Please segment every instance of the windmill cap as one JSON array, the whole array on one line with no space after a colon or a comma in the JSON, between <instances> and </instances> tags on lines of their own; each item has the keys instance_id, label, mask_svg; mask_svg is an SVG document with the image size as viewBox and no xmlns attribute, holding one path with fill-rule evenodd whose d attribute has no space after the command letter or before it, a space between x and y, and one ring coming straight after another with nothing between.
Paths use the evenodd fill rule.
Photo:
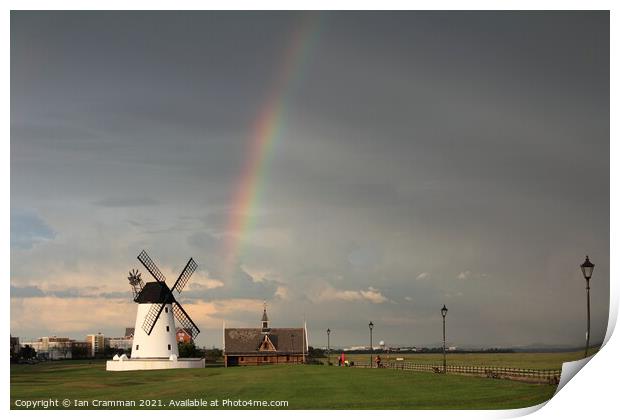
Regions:
<instances>
[{"instance_id":1,"label":"windmill cap","mask_svg":"<svg viewBox=\"0 0 620 420\"><path fill-rule=\"evenodd\" d=\"M150 282L145 284L144 288L140 292L138 296L136 297L135 302L140 303L173 303L173 298L172 294L165 283L157 282Z\"/></svg>"}]
</instances>

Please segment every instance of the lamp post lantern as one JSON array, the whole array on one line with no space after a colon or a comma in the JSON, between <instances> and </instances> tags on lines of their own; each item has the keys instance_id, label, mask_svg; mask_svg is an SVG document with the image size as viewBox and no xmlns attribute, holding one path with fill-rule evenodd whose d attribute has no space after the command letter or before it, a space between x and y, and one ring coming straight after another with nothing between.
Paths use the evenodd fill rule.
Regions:
<instances>
[{"instance_id":1,"label":"lamp post lantern","mask_svg":"<svg viewBox=\"0 0 620 420\"><path fill-rule=\"evenodd\" d=\"M330 335L331 331L329 328L326 330L327 334L327 346L328 362L328 366L329 366L331 361L330 358L331 353L330 348Z\"/></svg>"},{"instance_id":2,"label":"lamp post lantern","mask_svg":"<svg viewBox=\"0 0 620 420\"><path fill-rule=\"evenodd\" d=\"M441 312L443 319L443 372L445 375L446 371L446 341L445 324L445 320L448 310L444 304L441 310Z\"/></svg>"},{"instance_id":3,"label":"lamp post lantern","mask_svg":"<svg viewBox=\"0 0 620 420\"><path fill-rule=\"evenodd\" d=\"M593 272L594 264L590 262L589 258L586 254L586 259L580 266L584 277L586 281L587 307L587 325L586 342L585 353L584 357L587 357L588 353L589 346L590 332L590 287L589 282Z\"/></svg>"},{"instance_id":4,"label":"lamp post lantern","mask_svg":"<svg viewBox=\"0 0 620 420\"><path fill-rule=\"evenodd\" d=\"M374 325L371 320L371 322L367 325L369 326L370 336L370 366L372 369L373 359L373 353L372 336L372 332Z\"/></svg>"}]
</instances>

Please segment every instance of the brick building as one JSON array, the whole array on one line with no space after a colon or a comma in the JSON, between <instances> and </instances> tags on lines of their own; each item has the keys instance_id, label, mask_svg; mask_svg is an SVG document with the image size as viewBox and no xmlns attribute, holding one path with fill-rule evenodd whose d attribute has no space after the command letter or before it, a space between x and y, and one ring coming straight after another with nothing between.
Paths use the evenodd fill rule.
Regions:
<instances>
[{"instance_id":1,"label":"brick building","mask_svg":"<svg viewBox=\"0 0 620 420\"><path fill-rule=\"evenodd\" d=\"M305 327L299 328L271 328L265 305L260 328L224 328L224 358L226 366L258 365L271 364L295 364L304 363L308 349L307 334Z\"/></svg>"},{"instance_id":2,"label":"brick building","mask_svg":"<svg viewBox=\"0 0 620 420\"><path fill-rule=\"evenodd\" d=\"M178 327L176 330L176 337L177 343L191 343L193 340L192 336L190 335L188 331L183 328Z\"/></svg>"}]
</instances>

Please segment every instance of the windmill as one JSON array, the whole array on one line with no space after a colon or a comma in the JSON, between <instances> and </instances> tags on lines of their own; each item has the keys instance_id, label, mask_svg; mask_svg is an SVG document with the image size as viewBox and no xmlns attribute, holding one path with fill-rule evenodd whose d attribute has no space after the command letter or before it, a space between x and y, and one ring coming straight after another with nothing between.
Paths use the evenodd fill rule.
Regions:
<instances>
[{"instance_id":1,"label":"windmill","mask_svg":"<svg viewBox=\"0 0 620 420\"><path fill-rule=\"evenodd\" d=\"M130 271L128 279L133 291L134 302L138 303L131 359L166 359L175 360L179 357L176 341L176 326L177 322L193 339L200 333L199 329L177 300L173 292L180 294L183 290L197 266L194 260L190 258L174 284L170 289L166 283L165 277L144 250L136 257L156 281L144 283L139 272L135 269Z\"/></svg>"}]
</instances>

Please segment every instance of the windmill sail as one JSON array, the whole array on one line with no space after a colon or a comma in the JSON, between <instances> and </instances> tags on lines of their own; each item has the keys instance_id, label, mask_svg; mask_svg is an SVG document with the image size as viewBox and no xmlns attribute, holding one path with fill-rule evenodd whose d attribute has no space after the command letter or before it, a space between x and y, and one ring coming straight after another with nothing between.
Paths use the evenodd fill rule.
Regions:
<instances>
[{"instance_id":1,"label":"windmill sail","mask_svg":"<svg viewBox=\"0 0 620 420\"><path fill-rule=\"evenodd\" d=\"M193 321L176 300L173 304L173 313L175 318L182 327L194 340L199 333L201 333L199 329Z\"/></svg>"},{"instance_id":2,"label":"windmill sail","mask_svg":"<svg viewBox=\"0 0 620 420\"><path fill-rule=\"evenodd\" d=\"M144 320L142 327L145 332L150 335L166 303L154 303L149 310Z\"/></svg>"},{"instance_id":3,"label":"windmill sail","mask_svg":"<svg viewBox=\"0 0 620 420\"><path fill-rule=\"evenodd\" d=\"M137 256L138 260L142 263L152 276L159 282L165 283L165 277L158 268L146 252L144 250Z\"/></svg>"},{"instance_id":4,"label":"windmill sail","mask_svg":"<svg viewBox=\"0 0 620 420\"><path fill-rule=\"evenodd\" d=\"M177 291L180 294L191 276L196 269L197 265L193 259L194 258L190 258L190 259L183 270L179 276L172 289Z\"/></svg>"}]
</instances>

